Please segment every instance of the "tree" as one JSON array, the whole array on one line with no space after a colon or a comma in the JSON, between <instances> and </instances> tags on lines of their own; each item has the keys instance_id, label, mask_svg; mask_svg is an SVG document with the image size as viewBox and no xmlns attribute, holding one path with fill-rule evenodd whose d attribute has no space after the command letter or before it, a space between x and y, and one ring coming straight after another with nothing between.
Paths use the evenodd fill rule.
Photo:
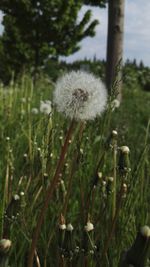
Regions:
<instances>
[{"instance_id":1,"label":"tree","mask_svg":"<svg viewBox=\"0 0 150 267\"><path fill-rule=\"evenodd\" d=\"M103 7L101 6L106 6L106 3L108 3L108 24L107 41L107 45L106 66L106 84L110 92L113 85L114 81L116 81L118 94L118 98L120 101L121 97L122 83L122 67L123 47L124 25L124 16L125 0L106 0L101 1L97 0L85 0L85 4L90 4L96 6Z\"/></svg>"},{"instance_id":2,"label":"tree","mask_svg":"<svg viewBox=\"0 0 150 267\"><path fill-rule=\"evenodd\" d=\"M4 32L2 37L2 41L4 48L4 53L8 55L7 62L17 71L24 65L33 65L36 67L41 66L48 57L57 57L61 55L67 56L79 50L80 46L79 44L82 39L88 36L95 36L95 28L99 21L95 20L91 21L91 10L87 11L80 22L77 21L78 13L81 8L83 3L82 0L40 0L0 0L0 9L4 14L3 18Z\"/></svg>"},{"instance_id":3,"label":"tree","mask_svg":"<svg viewBox=\"0 0 150 267\"><path fill-rule=\"evenodd\" d=\"M110 90L110 92L114 82L115 80L117 84L118 98L120 101L121 99L122 83L122 67L123 47L124 26L124 14L125 0L109 0L108 3L108 26L107 47L107 53L106 74L106 83L109 90Z\"/></svg>"},{"instance_id":4,"label":"tree","mask_svg":"<svg viewBox=\"0 0 150 267\"><path fill-rule=\"evenodd\" d=\"M106 2L109 0L83 0L85 5L97 6L100 7L106 7Z\"/></svg>"}]
</instances>

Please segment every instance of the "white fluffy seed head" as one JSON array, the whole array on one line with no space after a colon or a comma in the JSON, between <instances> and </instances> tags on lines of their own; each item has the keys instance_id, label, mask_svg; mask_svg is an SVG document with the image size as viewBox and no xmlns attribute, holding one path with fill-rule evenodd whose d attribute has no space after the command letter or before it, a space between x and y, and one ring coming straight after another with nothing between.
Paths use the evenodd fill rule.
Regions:
<instances>
[{"instance_id":1,"label":"white fluffy seed head","mask_svg":"<svg viewBox=\"0 0 150 267\"><path fill-rule=\"evenodd\" d=\"M38 114L39 112L37 108L32 108L31 111L32 114Z\"/></svg>"},{"instance_id":2,"label":"white fluffy seed head","mask_svg":"<svg viewBox=\"0 0 150 267\"><path fill-rule=\"evenodd\" d=\"M41 99L40 104L40 111L41 113L49 115L50 114L52 110L51 101L49 100L42 101Z\"/></svg>"},{"instance_id":3,"label":"white fluffy seed head","mask_svg":"<svg viewBox=\"0 0 150 267\"><path fill-rule=\"evenodd\" d=\"M54 102L56 105L58 111L64 113L68 117L72 119L81 120L92 120L103 112L106 106L107 98L107 90L102 82L99 78L95 78L92 74L81 71L72 71L63 76L57 81L56 86L54 93Z\"/></svg>"},{"instance_id":4,"label":"white fluffy seed head","mask_svg":"<svg viewBox=\"0 0 150 267\"><path fill-rule=\"evenodd\" d=\"M111 104L112 111L116 110L115 109L120 107L120 101L118 99L114 99Z\"/></svg>"},{"instance_id":5,"label":"white fluffy seed head","mask_svg":"<svg viewBox=\"0 0 150 267\"><path fill-rule=\"evenodd\" d=\"M20 198L18 194L16 194L13 196L15 201L19 200Z\"/></svg>"}]
</instances>

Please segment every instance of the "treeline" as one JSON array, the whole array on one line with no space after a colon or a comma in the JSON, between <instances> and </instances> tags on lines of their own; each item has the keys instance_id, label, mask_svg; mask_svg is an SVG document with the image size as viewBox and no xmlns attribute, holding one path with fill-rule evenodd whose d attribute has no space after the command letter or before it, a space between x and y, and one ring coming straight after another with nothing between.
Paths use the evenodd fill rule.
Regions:
<instances>
[{"instance_id":1,"label":"treeline","mask_svg":"<svg viewBox=\"0 0 150 267\"><path fill-rule=\"evenodd\" d=\"M104 81L106 80L106 61L104 60L99 60L94 56L91 60L86 58L82 60L77 60L74 62L70 63L64 62L66 61L49 60L45 65L42 71L48 75L54 82L63 72L73 70L83 70L88 71L93 73ZM136 86L137 85L139 86L146 91L150 91L150 69L147 65L146 67L142 61L138 63L136 59L130 60L128 59L124 62L123 67L123 73L122 78L124 83L132 88Z\"/></svg>"}]
</instances>

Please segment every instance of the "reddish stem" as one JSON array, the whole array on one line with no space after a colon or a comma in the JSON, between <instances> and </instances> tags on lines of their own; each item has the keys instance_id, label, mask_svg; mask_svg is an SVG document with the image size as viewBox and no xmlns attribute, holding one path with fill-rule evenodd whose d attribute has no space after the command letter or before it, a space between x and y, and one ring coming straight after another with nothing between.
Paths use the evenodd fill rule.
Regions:
<instances>
[{"instance_id":1,"label":"reddish stem","mask_svg":"<svg viewBox=\"0 0 150 267\"><path fill-rule=\"evenodd\" d=\"M40 212L36 227L34 231L32 240L31 247L29 252L28 263L27 267L31 267L33 266L33 262L34 254L39 236L41 228L49 203L50 200L58 182L59 176L59 174L63 165L69 142L70 139L72 134L75 122L73 120L67 133L64 145L63 145L60 156L55 173L51 183L48 188L47 190L44 204Z\"/></svg>"}]
</instances>

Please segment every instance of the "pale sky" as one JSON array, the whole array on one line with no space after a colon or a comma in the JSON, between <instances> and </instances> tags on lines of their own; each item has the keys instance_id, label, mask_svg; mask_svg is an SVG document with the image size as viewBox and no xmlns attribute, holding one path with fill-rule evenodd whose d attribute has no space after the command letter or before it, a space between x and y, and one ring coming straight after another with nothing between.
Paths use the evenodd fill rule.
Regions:
<instances>
[{"instance_id":1,"label":"pale sky","mask_svg":"<svg viewBox=\"0 0 150 267\"><path fill-rule=\"evenodd\" d=\"M124 60L128 58L132 60L132 59L136 58L138 62L141 60L145 63L143 64L150 66L150 0L126 0L125 11L125 23L124 28L125 26L124 47ZM81 43L81 50L73 55L69 57L67 57L67 61L73 61L77 59L82 59L85 57L92 58L95 54L97 58L104 59L106 58L106 47L107 25L107 9L103 9L92 7L93 15L93 19L97 19L101 22L97 27L96 32L96 36L93 38L88 38L84 39ZM79 18L81 17L83 13L87 10L87 7L83 7L80 13ZM2 33L2 25L0 25L0 33ZM2 14L0 14L0 23L2 18Z\"/></svg>"}]
</instances>

